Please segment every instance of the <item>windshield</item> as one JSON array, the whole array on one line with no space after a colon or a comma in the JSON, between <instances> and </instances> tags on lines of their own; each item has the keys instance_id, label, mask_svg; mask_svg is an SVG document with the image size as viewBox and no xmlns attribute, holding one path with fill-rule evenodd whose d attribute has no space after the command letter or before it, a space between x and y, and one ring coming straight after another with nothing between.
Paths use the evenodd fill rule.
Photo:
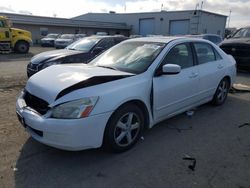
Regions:
<instances>
[{"instance_id":1,"label":"windshield","mask_svg":"<svg viewBox=\"0 0 250 188\"><path fill-rule=\"evenodd\" d=\"M84 51L88 51L101 39L93 38L84 38L86 39L79 40L73 43L66 48L72 50Z\"/></svg>"},{"instance_id":2,"label":"windshield","mask_svg":"<svg viewBox=\"0 0 250 188\"><path fill-rule=\"evenodd\" d=\"M126 42L117 45L101 55L95 59L90 63L91 65L105 67L136 74L139 74L147 70L147 69L158 55L164 47L164 43L148 42Z\"/></svg>"},{"instance_id":3,"label":"windshield","mask_svg":"<svg viewBox=\"0 0 250 188\"><path fill-rule=\"evenodd\" d=\"M13 25L11 20L7 19L6 21L7 27L11 28Z\"/></svg>"},{"instance_id":4,"label":"windshield","mask_svg":"<svg viewBox=\"0 0 250 188\"><path fill-rule=\"evenodd\" d=\"M57 38L58 34L49 34L45 37L48 38Z\"/></svg>"},{"instance_id":5,"label":"windshield","mask_svg":"<svg viewBox=\"0 0 250 188\"><path fill-rule=\"evenodd\" d=\"M233 35L233 38L243 38L250 37L250 28L243 28L239 30Z\"/></svg>"},{"instance_id":6,"label":"windshield","mask_svg":"<svg viewBox=\"0 0 250 188\"><path fill-rule=\"evenodd\" d=\"M76 37L81 38L82 36L82 38L86 36L86 34L76 34Z\"/></svg>"},{"instance_id":7,"label":"windshield","mask_svg":"<svg viewBox=\"0 0 250 188\"><path fill-rule=\"evenodd\" d=\"M59 37L62 39L73 39L74 37L74 35L72 34L64 34Z\"/></svg>"}]
</instances>

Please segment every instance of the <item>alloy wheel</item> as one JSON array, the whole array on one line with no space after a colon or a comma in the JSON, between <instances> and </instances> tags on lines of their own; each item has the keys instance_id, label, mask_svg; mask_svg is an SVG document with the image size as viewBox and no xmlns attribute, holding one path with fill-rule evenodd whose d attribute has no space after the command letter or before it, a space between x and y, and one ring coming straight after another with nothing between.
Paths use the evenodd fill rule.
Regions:
<instances>
[{"instance_id":1,"label":"alloy wheel","mask_svg":"<svg viewBox=\"0 0 250 188\"><path fill-rule=\"evenodd\" d=\"M224 80L226 79L222 80L218 88L218 91L217 98L219 102L225 101L223 100L226 98L228 91L228 84L226 80Z\"/></svg>"},{"instance_id":2,"label":"alloy wheel","mask_svg":"<svg viewBox=\"0 0 250 188\"><path fill-rule=\"evenodd\" d=\"M123 147L125 147L133 143L140 131L140 127L141 122L139 117L136 113L132 112L128 112L130 113L127 113L120 118L117 123L114 132L114 139L117 145Z\"/></svg>"}]
</instances>

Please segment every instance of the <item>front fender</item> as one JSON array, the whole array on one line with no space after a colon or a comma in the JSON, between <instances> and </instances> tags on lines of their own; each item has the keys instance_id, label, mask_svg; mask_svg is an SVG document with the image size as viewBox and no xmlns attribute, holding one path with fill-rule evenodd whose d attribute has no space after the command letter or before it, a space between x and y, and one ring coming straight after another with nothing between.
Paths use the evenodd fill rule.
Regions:
<instances>
[{"instance_id":1,"label":"front fender","mask_svg":"<svg viewBox=\"0 0 250 188\"><path fill-rule=\"evenodd\" d=\"M13 48L15 46L18 41L24 41L28 42L31 47L33 44L33 43L32 39L26 36L17 36L13 38Z\"/></svg>"}]
</instances>

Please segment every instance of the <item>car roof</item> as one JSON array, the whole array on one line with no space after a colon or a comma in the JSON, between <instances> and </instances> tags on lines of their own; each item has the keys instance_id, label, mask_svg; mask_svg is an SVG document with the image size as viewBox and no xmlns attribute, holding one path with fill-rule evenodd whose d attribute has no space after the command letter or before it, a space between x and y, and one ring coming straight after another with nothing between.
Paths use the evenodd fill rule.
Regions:
<instances>
[{"instance_id":1,"label":"car roof","mask_svg":"<svg viewBox=\"0 0 250 188\"><path fill-rule=\"evenodd\" d=\"M124 36L105 36L91 35L93 36L84 37L86 38L90 38L91 40L91 38L98 39L111 38L128 38Z\"/></svg>"},{"instance_id":2,"label":"car roof","mask_svg":"<svg viewBox=\"0 0 250 188\"><path fill-rule=\"evenodd\" d=\"M186 38L184 37L163 37L155 36L153 37L142 37L129 39L129 41L148 42L154 42L165 43L169 43L171 41L183 38Z\"/></svg>"},{"instance_id":3,"label":"car roof","mask_svg":"<svg viewBox=\"0 0 250 188\"><path fill-rule=\"evenodd\" d=\"M172 41L181 41L190 42L194 41L195 43L195 41L199 42L203 41L201 42L206 42L208 41L200 38L192 38L184 36L178 36L166 37L162 36L164 37L148 37L134 38L126 40L125 42L127 41L144 42L153 42L164 43L168 43Z\"/></svg>"},{"instance_id":4,"label":"car roof","mask_svg":"<svg viewBox=\"0 0 250 188\"><path fill-rule=\"evenodd\" d=\"M192 37L200 37L209 36L222 37L220 35L214 34L199 34L197 35L187 35L185 36Z\"/></svg>"}]
</instances>

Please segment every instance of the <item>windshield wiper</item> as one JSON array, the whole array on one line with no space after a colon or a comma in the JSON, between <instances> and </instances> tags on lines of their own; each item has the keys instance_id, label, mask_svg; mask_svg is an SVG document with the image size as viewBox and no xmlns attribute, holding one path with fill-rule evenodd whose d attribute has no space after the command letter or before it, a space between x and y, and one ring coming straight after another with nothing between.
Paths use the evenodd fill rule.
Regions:
<instances>
[{"instance_id":1,"label":"windshield wiper","mask_svg":"<svg viewBox=\"0 0 250 188\"><path fill-rule=\"evenodd\" d=\"M106 68L114 70L119 70L113 67L107 66L106 66L98 65L98 67Z\"/></svg>"}]
</instances>

